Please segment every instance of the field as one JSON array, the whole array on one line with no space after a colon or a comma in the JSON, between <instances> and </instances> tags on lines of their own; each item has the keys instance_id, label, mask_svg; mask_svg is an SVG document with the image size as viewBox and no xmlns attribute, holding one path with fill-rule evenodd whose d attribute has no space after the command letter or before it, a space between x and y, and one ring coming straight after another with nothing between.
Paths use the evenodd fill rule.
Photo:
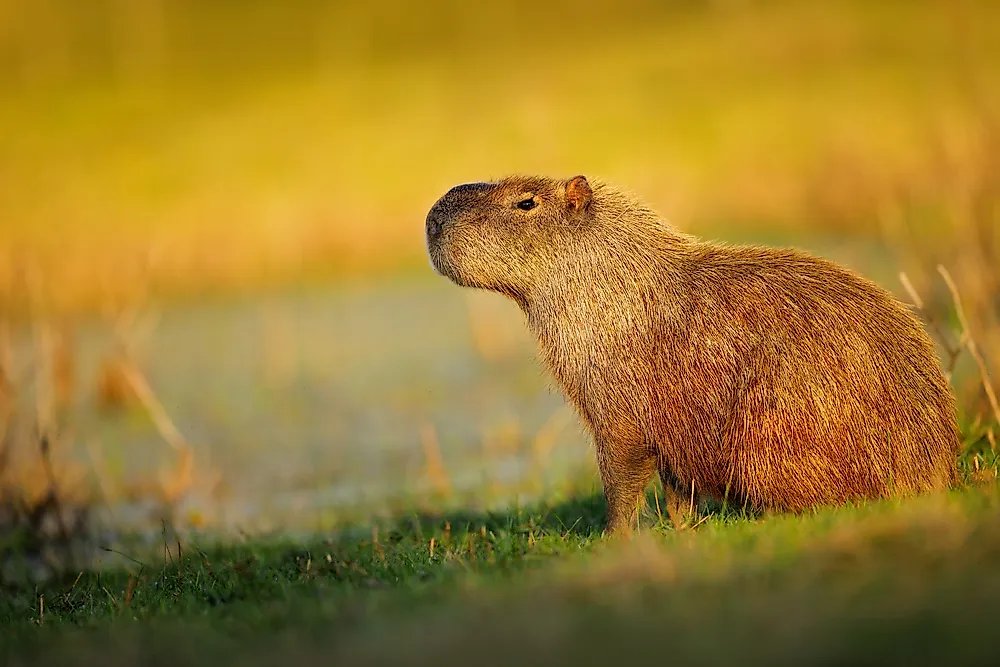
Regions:
<instances>
[{"instance_id":1,"label":"field","mask_svg":"<svg viewBox=\"0 0 1000 667\"><path fill-rule=\"evenodd\" d=\"M644 662L660 655L682 664L901 664L995 664L996 644L991 628L1000 608L1000 498L996 484L918 501L826 510L804 517L778 516L752 521L730 511L715 513L694 529L678 532L654 519L638 540L625 544L601 543L602 504L584 495L572 500L493 513L414 514L371 527L369 534L347 533L329 539L283 540L202 550L197 543L182 547L168 540L121 571L81 574L41 589L35 597L8 597L0 604L10 664L215 664L219 661L256 665L318 660L339 664L595 664L609 660Z\"/></svg>"},{"instance_id":2,"label":"field","mask_svg":"<svg viewBox=\"0 0 1000 667\"><path fill-rule=\"evenodd\" d=\"M685 664L986 664L995 662L1000 553L996 378L1000 376L1000 7L991 2L788 2L460 3L247 2L0 0L0 654L5 664L197 664L226 661L255 665L322 658L338 664L570 664L659 659ZM805 516L747 516L741 508L715 507L681 530L663 520L655 490L638 539L621 545L600 536L605 510L588 437L539 368L520 312L498 295L463 291L430 272L422 227L429 205L450 186L516 171L602 177L637 193L684 230L721 239L803 247L865 273L920 310L937 342L961 405L963 487L939 496L818 510Z\"/></svg>"}]
</instances>

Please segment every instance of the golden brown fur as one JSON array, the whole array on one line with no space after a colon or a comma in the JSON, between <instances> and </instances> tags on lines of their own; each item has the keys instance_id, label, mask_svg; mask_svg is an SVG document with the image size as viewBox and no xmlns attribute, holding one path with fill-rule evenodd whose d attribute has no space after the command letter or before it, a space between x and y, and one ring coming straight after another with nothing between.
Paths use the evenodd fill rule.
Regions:
<instances>
[{"instance_id":1,"label":"golden brown fur","mask_svg":"<svg viewBox=\"0 0 1000 667\"><path fill-rule=\"evenodd\" d=\"M677 231L642 204L609 186L579 177L568 180L515 176L497 182L457 186L431 208L426 223L429 255L436 270L460 285L497 291L515 300L525 313L545 363L593 435L613 533L630 530L636 518L637 502L654 473L659 472L673 510L692 492L764 510L800 511L817 505L906 494L947 487L956 480L957 433L954 400L930 340L916 317L882 288L830 262L799 251L708 243Z\"/></svg>"}]
</instances>

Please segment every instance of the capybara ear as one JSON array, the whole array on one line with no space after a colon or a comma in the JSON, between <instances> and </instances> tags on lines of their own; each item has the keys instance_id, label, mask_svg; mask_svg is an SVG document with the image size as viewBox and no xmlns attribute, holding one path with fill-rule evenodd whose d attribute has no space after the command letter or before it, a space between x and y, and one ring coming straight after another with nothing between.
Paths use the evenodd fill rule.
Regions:
<instances>
[{"instance_id":1,"label":"capybara ear","mask_svg":"<svg viewBox=\"0 0 1000 667\"><path fill-rule=\"evenodd\" d=\"M581 211L590 203L593 193L590 185L584 175L578 175L569 180L566 186L566 199L570 208L576 211Z\"/></svg>"}]
</instances>

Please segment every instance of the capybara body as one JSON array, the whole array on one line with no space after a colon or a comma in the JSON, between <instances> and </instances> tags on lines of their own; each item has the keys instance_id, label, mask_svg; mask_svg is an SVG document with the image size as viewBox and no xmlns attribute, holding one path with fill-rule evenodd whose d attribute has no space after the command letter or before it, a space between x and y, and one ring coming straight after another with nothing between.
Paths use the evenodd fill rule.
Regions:
<instances>
[{"instance_id":1,"label":"capybara body","mask_svg":"<svg viewBox=\"0 0 1000 667\"><path fill-rule=\"evenodd\" d=\"M608 530L628 533L636 518L638 502L653 474L659 472L672 513L685 506L692 492L762 511L800 511L819 505L916 493L949 487L956 480L957 430L954 401L933 346L916 315L880 287L831 262L797 250L716 244L679 232L640 202L608 185L578 176L569 180L515 175L495 182L456 186L433 205L426 220L428 250L434 269L459 285L501 292L519 303L538 342L542 359L593 436L608 512Z\"/></svg>"}]
</instances>

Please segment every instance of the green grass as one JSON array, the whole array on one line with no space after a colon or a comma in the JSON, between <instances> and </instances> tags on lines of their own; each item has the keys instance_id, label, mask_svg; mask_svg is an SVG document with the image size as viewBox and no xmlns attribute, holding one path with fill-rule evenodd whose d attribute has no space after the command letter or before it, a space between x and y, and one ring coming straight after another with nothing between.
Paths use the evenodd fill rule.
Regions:
<instances>
[{"instance_id":1,"label":"green grass","mask_svg":"<svg viewBox=\"0 0 1000 667\"><path fill-rule=\"evenodd\" d=\"M453 511L441 516L414 515L387 522L299 543L287 540L201 548L195 543L166 543L124 568L70 575L40 588L9 589L0 602L0 621L7 664L211 664L284 664L322 659L330 664L594 664L622 659L637 664L658 657L673 664L925 664L984 664L997 659L993 622L1000 611L1000 487L994 483L916 499L825 509L803 516L778 515L754 519L730 510L714 513L693 530L676 531L660 521L652 510L637 540L621 545L600 537L605 507L598 494L585 494L506 512L484 513Z\"/></svg>"}]
</instances>

